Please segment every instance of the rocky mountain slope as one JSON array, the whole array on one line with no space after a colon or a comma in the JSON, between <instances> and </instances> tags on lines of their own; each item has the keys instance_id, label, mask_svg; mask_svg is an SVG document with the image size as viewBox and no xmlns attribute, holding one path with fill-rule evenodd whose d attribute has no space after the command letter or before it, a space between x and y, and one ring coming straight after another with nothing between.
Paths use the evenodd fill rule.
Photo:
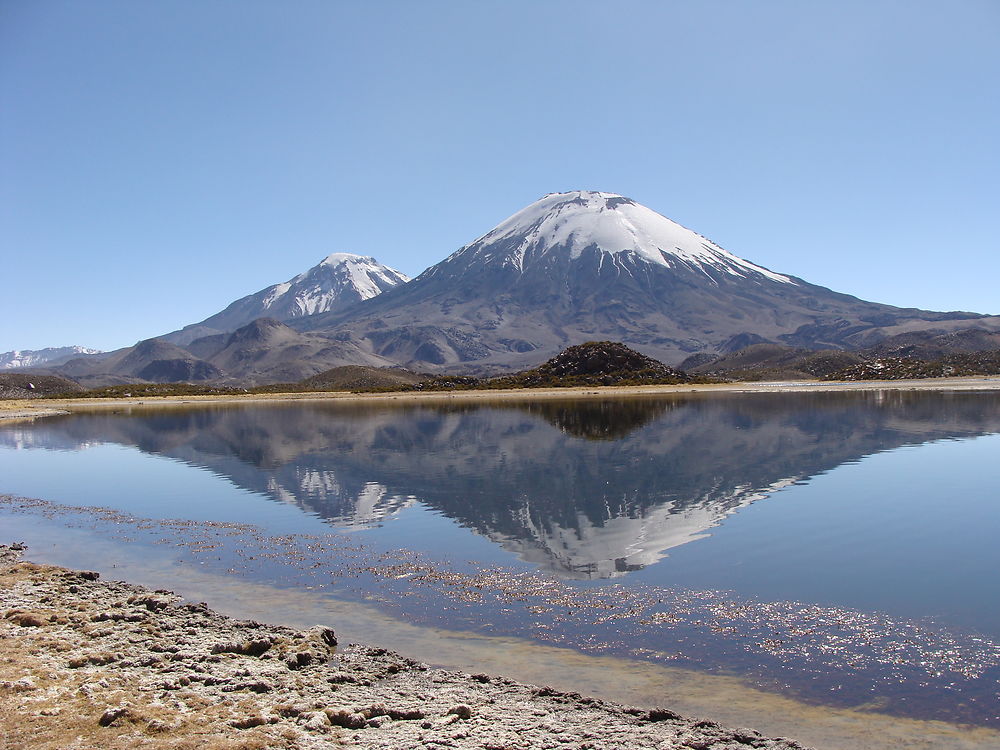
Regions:
<instances>
[{"instance_id":1,"label":"rocky mountain slope","mask_svg":"<svg viewBox=\"0 0 1000 750\"><path fill-rule=\"evenodd\" d=\"M607 193L578 191L545 196L406 284L343 311L307 316L291 322L294 327L351 340L365 349L411 368L453 372L486 372L524 368L547 358L567 346L600 338L622 342L664 362L677 363L693 353L732 351L754 343L770 342L813 349L841 349L867 346L894 334L934 328L938 333L970 328L1000 331L1000 318L967 313L938 313L866 302L763 267L733 255L707 239L622 196Z\"/></svg>"},{"instance_id":2,"label":"rocky mountain slope","mask_svg":"<svg viewBox=\"0 0 1000 750\"><path fill-rule=\"evenodd\" d=\"M235 331L201 338L184 348L161 339L150 339L98 358L82 358L71 361L56 369L57 373L90 387L140 382L208 382L243 386L280 382L294 382L334 367L358 364L380 367L393 366L393 362L363 350L352 341L338 341L316 334L300 333L275 320L261 318Z\"/></svg>"},{"instance_id":3,"label":"rocky mountain slope","mask_svg":"<svg viewBox=\"0 0 1000 750\"><path fill-rule=\"evenodd\" d=\"M695 375L747 381L776 380L797 380L821 378L865 360L861 353L841 350L813 350L767 343L758 343L728 354L715 357L703 354L693 355L680 364L680 369Z\"/></svg>"},{"instance_id":4,"label":"rocky mountain slope","mask_svg":"<svg viewBox=\"0 0 1000 750\"><path fill-rule=\"evenodd\" d=\"M714 357L703 353L689 357L680 364L680 369L691 374L748 381L812 379L841 380L882 380L1000 374L1000 333L972 329L952 333L916 332L890 337L871 347L854 351L832 350L814 350L764 343L754 344L738 351Z\"/></svg>"},{"instance_id":5,"label":"rocky mountain slope","mask_svg":"<svg viewBox=\"0 0 1000 750\"><path fill-rule=\"evenodd\" d=\"M223 310L198 323L194 323L160 338L176 344L184 345L202 337L233 331L261 318L285 321L300 317L341 310L356 302L369 299L410 279L406 275L380 263L373 258L346 253L336 253L328 256L317 265L285 282L273 285L231 303Z\"/></svg>"}]
</instances>

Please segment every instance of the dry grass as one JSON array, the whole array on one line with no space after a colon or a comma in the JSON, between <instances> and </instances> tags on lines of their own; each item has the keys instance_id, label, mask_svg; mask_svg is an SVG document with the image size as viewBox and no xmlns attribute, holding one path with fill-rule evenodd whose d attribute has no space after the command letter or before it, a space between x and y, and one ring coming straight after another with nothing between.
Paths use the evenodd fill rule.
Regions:
<instances>
[{"instance_id":1,"label":"dry grass","mask_svg":"<svg viewBox=\"0 0 1000 750\"><path fill-rule=\"evenodd\" d=\"M85 645L93 637L85 626L88 611L47 609L44 602L30 610L0 609L0 750L134 750L141 747L168 750L291 750L301 747L301 735L290 727L267 723L242 729L232 724L252 724L261 711L252 696L235 696L227 701L210 700L192 690L178 690L167 696L118 671L94 666L115 658L113 654L98 653L84 665L72 665L65 652ZM11 590L21 582L60 574L57 569L22 562L0 573L0 589Z\"/></svg>"}]
</instances>

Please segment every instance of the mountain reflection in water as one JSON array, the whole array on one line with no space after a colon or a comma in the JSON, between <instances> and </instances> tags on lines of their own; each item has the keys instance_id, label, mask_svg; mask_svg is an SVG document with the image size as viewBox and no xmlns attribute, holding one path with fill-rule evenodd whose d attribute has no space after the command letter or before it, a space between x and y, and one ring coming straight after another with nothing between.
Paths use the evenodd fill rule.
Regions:
<instances>
[{"instance_id":1,"label":"mountain reflection in water","mask_svg":"<svg viewBox=\"0 0 1000 750\"><path fill-rule=\"evenodd\" d=\"M299 506L338 527L377 525L416 501L481 534L538 567L569 578L610 578L653 564L673 548L702 537L727 516L783 486L878 452L909 444L1000 432L1000 402L991 394L874 392L843 394L775 394L575 401L567 400L465 404L302 403L195 409L133 409L120 413L88 413L0 430L0 444L69 449L109 441L184 461L226 477L239 487Z\"/></svg>"}]
</instances>

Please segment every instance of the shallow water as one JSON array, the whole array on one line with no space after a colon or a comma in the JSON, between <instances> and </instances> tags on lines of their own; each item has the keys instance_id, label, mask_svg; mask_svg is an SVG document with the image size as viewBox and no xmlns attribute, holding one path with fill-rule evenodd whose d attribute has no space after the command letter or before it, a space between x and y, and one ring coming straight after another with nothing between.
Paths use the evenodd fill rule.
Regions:
<instances>
[{"instance_id":1,"label":"shallow water","mask_svg":"<svg viewBox=\"0 0 1000 750\"><path fill-rule=\"evenodd\" d=\"M1 521L57 563L106 565L117 557L163 561L175 580L197 574L253 582L319 601L355 602L418 627L477 633L716 675L816 704L918 718L995 726L1000 698L1000 600L993 575L1000 562L1000 504L994 491L1000 477L1000 400L995 394L875 393L862 394L768 394L452 406L308 404L86 414L0 428L0 491L72 506L100 506L118 513L84 513L40 505L0 504ZM177 519L179 523L150 523L141 519Z\"/></svg>"}]
</instances>

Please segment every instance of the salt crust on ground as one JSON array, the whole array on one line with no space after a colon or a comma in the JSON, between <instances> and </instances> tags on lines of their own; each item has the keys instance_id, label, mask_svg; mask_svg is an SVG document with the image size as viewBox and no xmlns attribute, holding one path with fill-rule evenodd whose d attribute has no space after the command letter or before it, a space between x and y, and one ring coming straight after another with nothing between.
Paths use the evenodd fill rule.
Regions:
<instances>
[{"instance_id":1,"label":"salt crust on ground","mask_svg":"<svg viewBox=\"0 0 1000 750\"><path fill-rule=\"evenodd\" d=\"M750 729L727 729L712 722L682 718L667 710L643 710L496 677L430 668L384 649L357 645L336 648L332 630L320 626L304 631L228 618L201 604L183 604L175 594L101 579L96 574L19 561L19 550L0 545L0 749L21 748L161 748L223 750L262 748L480 748L487 750L538 748L609 750L613 748L782 749L803 748L795 741L765 738Z\"/></svg>"}]
</instances>

